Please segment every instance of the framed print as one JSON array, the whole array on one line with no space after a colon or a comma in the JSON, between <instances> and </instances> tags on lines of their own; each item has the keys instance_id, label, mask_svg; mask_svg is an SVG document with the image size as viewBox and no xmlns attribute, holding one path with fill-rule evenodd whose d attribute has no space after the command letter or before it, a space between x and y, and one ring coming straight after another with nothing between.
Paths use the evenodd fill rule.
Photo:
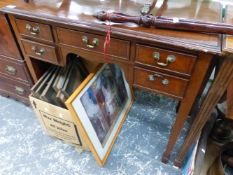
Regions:
<instances>
[{"instance_id":1,"label":"framed print","mask_svg":"<svg viewBox=\"0 0 233 175\"><path fill-rule=\"evenodd\" d=\"M120 67L114 64L104 64L95 73L91 73L84 81L81 85L72 95L66 102L66 106L70 111L75 123L76 123L80 130L82 136L92 152L97 161L99 165L103 166L114 143L132 104L132 98L131 91L127 82L126 81L124 74Z\"/></svg>"}]
</instances>

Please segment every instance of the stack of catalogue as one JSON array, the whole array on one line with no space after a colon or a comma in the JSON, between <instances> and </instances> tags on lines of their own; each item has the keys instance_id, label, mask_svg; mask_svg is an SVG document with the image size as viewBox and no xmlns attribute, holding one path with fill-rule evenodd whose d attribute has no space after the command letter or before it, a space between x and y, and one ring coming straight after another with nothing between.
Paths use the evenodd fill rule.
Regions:
<instances>
[{"instance_id":1,"label":"stack of catalogue","mask_svg":"<svg viewBox=\"0 0 233 175\"><path fill-rule=\"evenodd\" d=\"M132 104L132 95L128 84L122 71L119 66L112 64L102 64L98 66L94 72L88 73L87 69L79 58L70 59L66 67L62 68L52 66L33 87L31 95L29 96L33 108L42 126L47 133L68 143L74 144L78 148L84 150L90 150L94 156L99 165L103 166L119 133L124 121L126 118Z\"/></svg>"}]
</instances>

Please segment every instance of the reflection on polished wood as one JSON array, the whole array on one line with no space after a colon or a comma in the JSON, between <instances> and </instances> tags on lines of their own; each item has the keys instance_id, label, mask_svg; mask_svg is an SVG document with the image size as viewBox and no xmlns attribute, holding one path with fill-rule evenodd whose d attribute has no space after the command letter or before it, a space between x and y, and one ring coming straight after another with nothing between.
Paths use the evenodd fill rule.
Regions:
<instances>
[{"instance_id":1,"label":"reflection on polished wood","mask_svg":"<svg viewBox=\"0 0 233 175\"><path fill-rule=\"evenodd\" d=\"M195 20L208 22L212 22L216 23L217 22L221 22L222 18L221 10L222 8L221 4L218 2L213 1L209 0L208 1L198 0L186 0L182 1L168 0L162 0L161 3L157 3L156 6L152 12L152 15L157 16L164 16L174 18L174 17L181 18L189 20Z\"/></svg>"},{"instance_id":2,"label":"reflection on polished wood","mask_svg":"<svg viewBox=\"0 0 233 175\"><path fill-rule=\"evenodd\" d=\"M230 24L233 25L233 5L227 5L226 8L225 12L225 16L224 23Z\"/></svg>"}]
</instances>

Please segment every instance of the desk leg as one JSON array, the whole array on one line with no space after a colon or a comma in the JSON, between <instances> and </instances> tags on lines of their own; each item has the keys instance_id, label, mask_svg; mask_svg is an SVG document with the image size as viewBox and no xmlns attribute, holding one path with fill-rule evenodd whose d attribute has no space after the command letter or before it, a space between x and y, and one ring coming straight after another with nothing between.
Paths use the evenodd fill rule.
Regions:
<instances>
[{"instance_id":1,"label":"desk leg","mask_svg":"<svg viewBox=\"0 0 233 175\"><path fill-rule=\"evenodd\" d=\"M204 54L200 54L200 56L197 61L195 67L194 71L190 80L190 82L184 96L184 99L181 101L179 109L177 114L176 117L175 123L174 123L171 131L170 134L167 146L165 152L163 153L162 162L167 163L169 159L171 153L175 145L179 135L188 116L191 109L192 108L200 89L201 89L203 81L204 81L211 63L212 59L212 55Z\"/></svg>"},{"instance_id":2,"label":"desk leg","mask_svg":"<svg viewBox=\"0 0 233 175\"><path fill-rule=\"evenodd\" d=\"M196 141L197 137L200 133L205 124L209 118L212 112L220 99L226 90L229 85L231 80L233 77L233 55L227 55L223 58L223 63L220 68L216 78L212 86L209 91L207 96L204 100L198 113L192 125L181 149L176 158L174 163L176 167L177 166L180 167L188 150L192 144Z\"/></svg>"}]
</instances>

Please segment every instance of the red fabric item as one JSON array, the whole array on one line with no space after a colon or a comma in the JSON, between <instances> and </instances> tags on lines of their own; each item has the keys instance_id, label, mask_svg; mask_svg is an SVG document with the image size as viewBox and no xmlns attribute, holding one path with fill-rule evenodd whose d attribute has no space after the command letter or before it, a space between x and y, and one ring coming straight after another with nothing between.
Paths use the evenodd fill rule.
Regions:
<instances>
[{"instance_id":1,"label":"red fabric item","mask_svg":"<svg viewBox=\"0 0 233 175\"><path fill-rule=\"evenodd\" d=\"M104 47L104 59L110 59L110 55L108 58L107 55L107 50L110 46L111 36L111 30L110 17L110 13L108 13L108 28L107 33L105 38Z\"/></svg>"}]
</instances>

